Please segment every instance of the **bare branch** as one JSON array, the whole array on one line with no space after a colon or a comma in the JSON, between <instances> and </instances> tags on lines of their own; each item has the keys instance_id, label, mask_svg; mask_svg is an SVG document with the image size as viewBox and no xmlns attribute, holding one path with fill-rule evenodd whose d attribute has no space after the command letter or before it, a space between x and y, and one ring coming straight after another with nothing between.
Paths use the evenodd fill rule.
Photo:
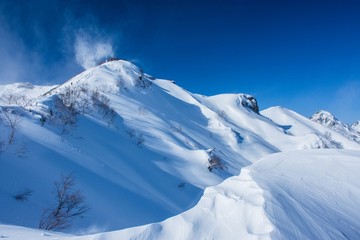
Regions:
<instances>
[{"instance_id":1,"label":"bare branch","mask_svg":"<svg viewBox=\"0 0 360 240\"><path fill-rule=\"evenodd\" d=\"M2 107L1 110L0 114L0 118L10 129L10 133L8 139L8 143L11 144L12 144L15 136L15 132L16 132L21 121L21 117L19 115L15 114L13 109L7 108Z\"/></svg>"},{"instance_id":2,"label":"bare branch","mask_svg":"<svg viewBox=\"0 0 360 240\"><path fill-rule=\"evenodd\" d=\"M39 224L40 229L50 230L57 229L62 229L66 228L70 226L73 219L77 217L82 217L89 209L85 203L85 199L79 190L73 191L74 182L74 178L71 174L66 176L61 176L60 181L54 183L56 192L56 197L57 203L55 207L51 209L52 208L45 209L41 217Z\"/></svg>"}]
</instances>

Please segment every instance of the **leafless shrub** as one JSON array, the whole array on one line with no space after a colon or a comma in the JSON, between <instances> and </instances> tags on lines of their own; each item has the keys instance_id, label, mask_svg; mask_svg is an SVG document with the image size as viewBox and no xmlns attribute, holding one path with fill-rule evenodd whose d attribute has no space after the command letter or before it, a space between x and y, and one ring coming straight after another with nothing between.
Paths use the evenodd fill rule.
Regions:
<instances>
[{"instance_id":1,"label":"leafless shrub","mask_svg":"<svg viewBox=\"0 0 360 240\"><path fill-rule=\"evenodd\" d=\"M22 106L26 106L29 102L29 100L23 95L14 93L8 90L2 94L1 94L0 98L1 102L11 105L13 104Z\"/></svg>"},{"instance_id":2,"label":"leafless shrub","mask_svg":"<svg viewBox=\"0 0 360 240\"><path fill-rule=\"evenodd\" d=\"M76 110L83 114L88 113L90 109L90 101L88 96L89 94L90 89L88 84L86 83L80 83L75 86L73 85L66 86L63 90L59 95L59 96L62 101L64 105L70 109Z\"/></svg>"},{"instance_id":3,"label":"leafless shrub","mask_svg":"<svg viewBox=\"0 0 360 240\"><path fill-rule=\"evenodd\" d=\"M224 164L222 162L221 158L216 154L215 153L215 149L211 149L209 152L208 164L208 169L210 172L214 169L224 169Z\"/></svg>"},{"instance_id":4,"label":"leafless shrub","mask_svg":"<svg viewBox=\"0 0 360 240\"><path fill-rule=\"evenodd\" d=\"M325 137L325 141L322 142L324 143L326 148L333 148L342 149L343 147L344 146L340 143L334 140L333 141L332 134L330 132L326 131L323 136L324 139Z\"/></svg>"},{"instance_id":5,"label":"leafless shrub","mask_svg":"<svg viewBox=\"0 0 360 240\"><path fill-rule=\"evenodd\" d=\"M113 122L116 116L116 113L113 108L110 107L109 102L110 104L110 99L105 96L106 95L101 94L97 91L93 91L95 92L92 92L91 99L95 108L96 108L99 114L101 114L103 118L109 120L109 122Z\"/></svg>"},{"instance_id":6,"label":"leafless shrub","mask_svg":"<svg viewBox=\"0 0 360 240\"><path fill-rule=\"evenodd\" d=\"M63 132L67 132L74 127L77 121L77 114L88 114L94 111L98 112L103 118L107 120L110 125L113 122L116 116L116 113L114 109L110 107L110 99L103 94L98 90L91 91L89 85L86 83L78 83L76 86L71 84L63 88L62 92L56 97L54 105L55 107L54 112L51 108L49 115L55 121L65 126ZM41 121L42 126L45 121Z\"/></svg>"},{"instance_id":7,"label":"leafless shrub","mask_svg":"<svg viewBox=\"0 0 360 240\"><path fill-rule=\"evenodd\" d=\"M50 110L50 116L52 116L55 121L56 122L62 125L63 125L63 133L67 132L74 127L75 127L77 120L77 115L78 113L72 104L69 105L69 106L65 104L61 98L57 97L56 97L54 101L54 103L55 111Z\"/></svg>"},{"instance_id":8,"label":"leafless shrub","mask_svg":"<svg viewBox=\"0 0 360 240\"><path fill-rule=\"evenodd\" d=\"M115 93L113 88L111 88L113 87L107 84L104 84L100 85L97 89L97 91L99 91L103 93Z\"/></svg>"},{"instance_id":9,"label":"leafless shrub","mask_svg":"<svg viewBox=\"0 0 360 240\"><path fill-rule=\"evenodd\" d=\"M52 208L45 209L41 217L39 224L39 228L47 230L62 229L69 227L74 219L78 217L82 217L89 209L85 202L85 199L79 190L73 190L74 185L75 183L74 178L71 174L66 176L61 176L60 181L54 183L55 187L56 199L56 206Z\"/></svg>"},{"instance_id":10,"label":"leafless shrub","mask_svg":"<svg viewBox=\"0 0 360 240\"><path fill-rule=\"evenodd\" d=\"M26 201L28 201L29 198L32 194L33 192L34 191L27 188L21 190L13 196L15 200L23 202Z\"/></svg>"},{"instance_id":11,"label":"leafless shrub","mask_svg":"<svg viewBox=\"0 0 360 240\"><path fill-rule=\"evenodd\" d=\"M75 103L76 107L81 114L84 114L89 113L90 109L90 106L91 102L88 96L89 96L90 89L88 84L86 83L82 83L84 84L79 84L76 89L76 91L79 91L80 93L78 98Z\"/></svg>"},{"instance_id":12,"label":"leafless shrub","mask_svg":"<svg viewBox=\"0 0 360 240\"><path fill-rule=\"evenodd\" d=\"M86 83L79 83L77 86L77 88L80 92L84 94L88 94L89 90L89 85Z\"/></svg>"},{"instance_id":13,"label":"leafless shrub","mask_svg":"<svg viewBox=\"0 0 360 240\"><path fill-rule=\"evenodd\" d=\"M72 87L72 85L68 86L65 86L63 90L59 95L62 102L66 107L75 109L77 100L80 96L80 91L77 89Z\"/></svg>"},{"instance_id":14,"label":"leafless shrub","mask_svg":"<svg viewBox=\"0 0 360 240\"><path fill-rule=\"evenodd\" d=\"M10 133L8 137L8 144L12 144L14 140L15 134L18 128L21 121L21 116L15 113L13 109L9 108L6 108L2 107L1 110L0 115L0 119L9 127L10 131Z\"/></svg>"}]
</instances>

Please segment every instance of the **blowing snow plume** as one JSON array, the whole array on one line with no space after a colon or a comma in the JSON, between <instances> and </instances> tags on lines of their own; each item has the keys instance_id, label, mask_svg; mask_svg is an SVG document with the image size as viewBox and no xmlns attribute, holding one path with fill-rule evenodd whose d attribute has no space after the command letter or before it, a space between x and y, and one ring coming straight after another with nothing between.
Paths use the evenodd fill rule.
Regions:
<instances>
[{"instance_id":1,"label":"blowing snow plume","mask_svg":"<svg viewBox=\"0 0 360 240\"><path fill-rule=\"evenodd\" d=\"M113 48L111 44L110 40L98 39L93 39L91 35L85 34L78 34L76 37L74 48L76 58L76 62L84 68L87 69L95 66L102 60L109 57L112 57L114 54Z\"/></svg>"}]
</instances>

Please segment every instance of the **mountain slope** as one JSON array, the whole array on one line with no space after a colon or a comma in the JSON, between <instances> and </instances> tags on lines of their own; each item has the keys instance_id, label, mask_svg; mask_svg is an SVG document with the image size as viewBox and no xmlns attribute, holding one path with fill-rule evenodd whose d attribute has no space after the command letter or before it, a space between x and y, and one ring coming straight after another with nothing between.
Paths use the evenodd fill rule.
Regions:
<instances>
[{"instance_id":1,"label":"mountain slope","mask_svg":"<svg viewBox=\"0 0 360 240\"><path fill-rule=\"evenodd\" d=\"M358 173L360 169L360 152L345 150L301 150L270 155L243 169L240 175L229 178L217 186L207 188L199 202L192 209L164 221L143 226L117 231L77 237L69 236L60 236L54 233L43 231L37 231L0 225L0 230L8 239L17 240L29 231L28 239L43 239L42 236L48 236L44 239L94 240L99 239L210 239L357 239L358 233L360 216L358 214L360 206L357 200L360 196L360 183L358 179Z\"/></svg>"},{"instance_id":2,"label":"mountain slope","mask_svg":"<svg viewBox=\"0 0 360 240\"><path fill-rule=\"evenodd\" d=\"M332 129L321 124L315 122L291 110L281 107L271 107L260 112L265 116L272 119L276 123L281 125L285 128L287 133L292 136L298 137L302 137L307 140L304 141L302 146L299 146L299 149L318 148L340 148L358 150L360 145L355 141L343 135Z\"/></svg>"},{"instance_id":3,"label":"mountain slope","mask_svg":"<svg viewBox=\"0 0 360 240\"><path fill-rule=\"evenodd\" d=\"M0 196L2 200L0 222L37 228L43 209L54 204L54 183L63 174L74 174L77 188L81 190L90 208L85 217L74 222L67 232L78 233L114 230L162 221L187 210L195 205L203 195L208 196L210 186L215 186L232 176L238 176L241 172L246 180L244 168L271 154L304 149L325 148L339 148L359 150L359 144L330 129L283 108L272 108L259 112L256 100L247 94L223 94L209 97L191 93L176 85L171 81L153 78L131 63L122 60L109 62L83 72L61 85L44 87L33 86L24 91L21 84L1 86L0 94L24 94L28 100L24 102L1 97L0 103L2 116L7 113L20 119L12 145L7 143L12 130L3 117L0 126ZM25 189L33 191L28 201L15 201L14 196ZM236 194L251 195L252 188L242 192L232 189ZM259 203L244 209L262 211ZM253 182L252 186L260 192L259 183ZM239 229L239 234L253 234ZM213 208L206 213L211 214ZM253 235L259 236L261 231Z\"/></svg>"},{"instance_id":4,"label":"mountain slope","mask_svg":"<svg viewBox=\"0 0 360 240\"><path fill-rule=\"evenodd\" d=\"M208 188L199 202L195 207L188 211L163 222L126 230L76 238L76 239L89 240L102 238L111 239L236 239L357 239L360 224L358 212L360 206L357 201L360 196L360 183L357 176L360 169L360 151L332 150L305 150L271 155L242 170L240 176L232 177L215 187Z\"/></svg>"}]
</instances>

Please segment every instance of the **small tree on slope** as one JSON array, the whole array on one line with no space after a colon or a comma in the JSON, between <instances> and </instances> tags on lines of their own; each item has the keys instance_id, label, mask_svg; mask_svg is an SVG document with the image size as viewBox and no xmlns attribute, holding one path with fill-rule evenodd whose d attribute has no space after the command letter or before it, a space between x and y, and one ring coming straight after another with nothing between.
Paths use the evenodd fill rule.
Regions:
<instances>
[{"instance_id":1,"label":"small tree on slope","mask_svg":"<svg viewBox=\"0 0 360 240\"><path fill-rule=\"evenodd\" d=\"M66 176L61 176L60 181L54 183L56 192L56 206L52 208L45 209L41 217L39 224L39 228L47 230L62 229L69 227L74 219L78 217L82 217L89 209L85 202L84 198L80 191L76 190L75 192L73 189L74 183L74 179L71 174Z\"/></svg>"},{"instance_id":2,"label":"small tree on slope","mask_svg":"<svg viewBox=\"0 0 360 240\"><path fill-rule=\"evenodd\" d=\"M10 133L8 139L8 143L11 144L13 143L15 135L15 133L17 130L21 121L21 117L18 115L13 113L13 110L9 108L5 108L3 107L0 112L0 120L2 120L10 129Z\"/></svg>"}]
</instances>

